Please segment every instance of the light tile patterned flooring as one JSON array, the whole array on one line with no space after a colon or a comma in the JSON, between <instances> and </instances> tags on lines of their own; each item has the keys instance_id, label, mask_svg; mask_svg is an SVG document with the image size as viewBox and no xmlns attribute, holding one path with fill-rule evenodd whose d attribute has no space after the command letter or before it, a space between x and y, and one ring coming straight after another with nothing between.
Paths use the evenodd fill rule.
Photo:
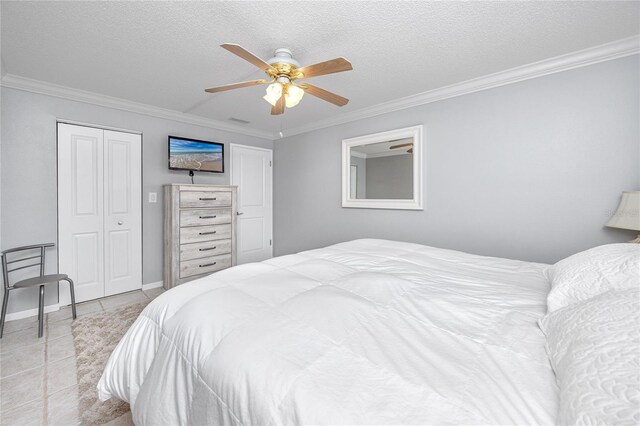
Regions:
<instances>
[{"instance_id":1,"label":"light tile patterned flooring","mask_svg":"<svg viewBox=\"0 0 640 426\"><path fill-rule=\"evenodd\" d=\"M39 339L37 335L37 318L33 317L6 323L3 337L0 342L0 425L78 425L78 393L75 350L71 329L71 310L69 306L58 311L47 314L43 337ZM84 315L116 308L154 298L163 292L162 288L145 291L135 291L97 300L77 304L77 312L78 318Z\"/></svg>"}]
</instances>

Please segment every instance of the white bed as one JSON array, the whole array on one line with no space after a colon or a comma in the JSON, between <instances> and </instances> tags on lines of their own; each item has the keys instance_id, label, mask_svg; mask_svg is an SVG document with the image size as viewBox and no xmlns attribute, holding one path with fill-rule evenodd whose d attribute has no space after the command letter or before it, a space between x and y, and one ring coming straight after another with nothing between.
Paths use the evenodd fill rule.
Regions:
<instances>
[{"instance_id":1,"label":"white bed","mask_svg":"<svg viewBox=\"0 0 640 426\"><path fill-rule=\"evenodd\" d=\"M535 322L546 313L546 296L550 289L545 273L549 265L486 257L406 243L369 239L355 241L232 268L169 290L149 304L113 352L97 388L102 399L116 397L131 403L135 424L245 424L553 424L558 410L558 387L544 347L546 339Z\"/></svg>"}]
</instances>

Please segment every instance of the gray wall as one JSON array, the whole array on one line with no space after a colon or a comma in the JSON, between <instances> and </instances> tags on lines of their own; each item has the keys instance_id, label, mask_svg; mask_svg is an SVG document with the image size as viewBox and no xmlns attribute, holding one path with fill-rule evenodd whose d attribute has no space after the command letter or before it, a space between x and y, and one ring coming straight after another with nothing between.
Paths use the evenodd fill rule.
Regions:
<instances>
[{"instance_id":1,"label":"gray wall","mask_svg":"<svg viewBox=\"0 0 640 426\"><path fill-rule=\"evenodd\" d=\"M163 238L162 185L168 183L190 183L187 172L167 170L167 138L169 134L199 139L225 142L226 161L225 170L229 170L229 143L233 143L272 148L273 141L112 109L2 87L1 98L1 204L0 247L4 249L16 246L41 242L57 242L56 119L65 119L143 132L143 283L149 283L162 280L162 244ZM37 288L13 291L8 313L37 307ZM200 173L196 175L196 183L219 184L228 184L231 176L227 172L223 175ZM51 272L57 270L57 254L54 248L48 252L47 270ZM46 305L57 303L57 290L49 285ZM148 192L158 192L158 202L153 204L148 203Z\"/></svg>"},{"instance_id":2,"label":"gray wall","mask_svg":"<svg viewBox=\"0 0 640 426\"><path fill-rule=\"evenodd\" d=\"M366 171L367 198L372 199L413 199L413 157L409 154L382 157L366 158L367 172Z\"/></svg>"},{"instance_id":3,"label":"gray wall","mask_svg":"<svg viewBox=\"0 0 640 426\"><path fill-rule=\"evenodd\" d=\"M552 263L577 251L603 243L625 241L634 237L634 232L604 228L604 224L617 205L622 190L640 190L639 81L638 55L628 57L420 106L275 141L274 158L275 254L280 255L362 237L372 237L414 242L486 255ZM341 208L341 139L419 124L424 124L424 160L425 211L349 209Z\"/></svg>"}]
</instances>

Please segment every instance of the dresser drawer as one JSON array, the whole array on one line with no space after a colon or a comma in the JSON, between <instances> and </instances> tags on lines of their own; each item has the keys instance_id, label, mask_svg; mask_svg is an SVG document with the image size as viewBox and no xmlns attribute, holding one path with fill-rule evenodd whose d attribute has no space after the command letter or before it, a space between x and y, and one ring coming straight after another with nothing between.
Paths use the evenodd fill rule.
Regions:
<instances>
[{"instance_id":1,"label":"dresser drawer","mask_svg":"<svg viewBox=\"0 0 640 426\"><path fill-rule=\"evenodd\" d=\"M183 261L231 253L231 239L221 240L187 244L182 244L180 247L180 260Z\"/></svg>"},{"instance_id":2,"label":"dresser drawer","mask_svg":"<svg viewBox=\"0 0 640 426\"><path fill-rule=\"evenodd\" d=\"M180 227L191 226L211 225L231 223L232 215L231 209L202 209L198 210L194 209L195 210L184 210L180 211Z\"/></svg>"},{"instance_id":3,"label":"dresser drawer","mask_svg":"<svg viewBox=\"0 0 640 426\"><path fill-rule=\"evenodd\" d=\"M180 244L185 244L198 242L218 240L231 238L232 233L231 224L223 224L219 225L197 226L180 228Z\"/></svg>"},{"instance_id":4,"label":"dresser drawer","mask_svg":"<svg viewBox=\"0 0 640 426\"><path fill-rule=\"evenodd\" d=\"M214 256L198 259L183 261L180 262L180 278L185 278L193 276L211 273L227 268L231 266L231 254L224 254L226 255Z\"/></svg>"},{"instance_id":5,"label":"dresser drawer","mask_svg":"<svg viewBox=\"0 0 640 426\"><path fill-rule=\"evenodd\" d=\"M180 191L180 208L189 208L227 206L231 206L231 192L221 191Z\"/></svg>"}]
</instances>

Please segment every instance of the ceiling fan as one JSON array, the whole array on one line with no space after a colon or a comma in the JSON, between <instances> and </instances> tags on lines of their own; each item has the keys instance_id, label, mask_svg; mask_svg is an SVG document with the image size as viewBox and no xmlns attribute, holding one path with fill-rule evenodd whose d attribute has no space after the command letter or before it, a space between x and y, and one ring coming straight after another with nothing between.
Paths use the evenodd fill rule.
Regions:
<instances>
[{"instance_id":1,"label":"ceiling fan","mask_svg":"<svg viewBox=\"0 0 640 426\"><path fill-rule=\"evenodd\" d=\"M405 147L410 146L410 147L406 152L410 154L414 153L413 152L413 142L409 142L411 143L406 143L390 146L389 149L396 149Z\"/></svg>"},{"instance_id":2,"label":"ceiling fan","mask_svg":"<svg viewBox=\"0 0 640 426\"><path fill-rule=\"evenodd\" d=\"M300 102L305 92L338 106L345 106L349 100L343 97L308 83L299 83L295 80L352 70L352 66L349 61L341 57L312 65L301 67L299 63L293 58L290 50L282 48L276 50L273 57L265 62L239 45L226 43L221 45L221 47L255 65L266 73L269 79L255 80L231 84L205 89L209 93L214 93L262 84L269 84L264 99L272 105L271 115L283 115L285 107L292 108Z\"/></svg>"}]
</instances>

